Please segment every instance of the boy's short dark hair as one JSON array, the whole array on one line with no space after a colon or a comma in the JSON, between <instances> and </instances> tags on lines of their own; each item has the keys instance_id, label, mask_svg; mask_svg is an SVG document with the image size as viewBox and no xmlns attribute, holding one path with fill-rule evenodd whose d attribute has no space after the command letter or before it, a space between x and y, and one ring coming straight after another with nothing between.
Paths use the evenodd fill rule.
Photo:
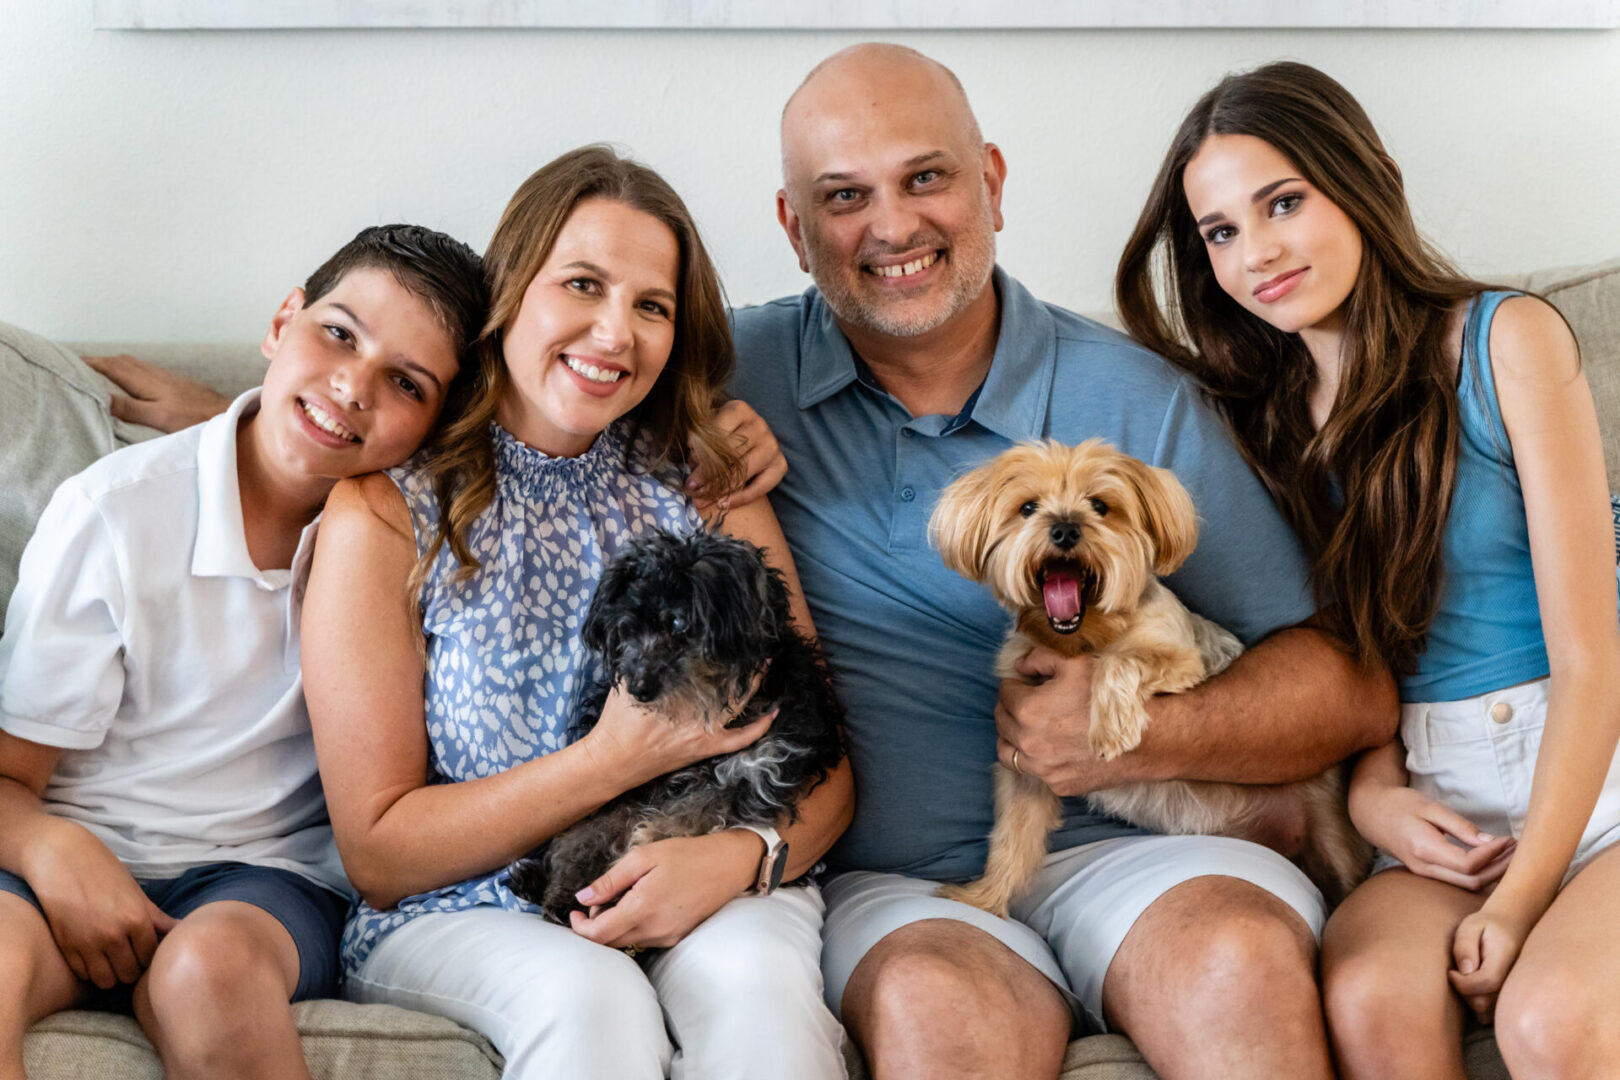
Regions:
<instances>
[{"instance_id":1,"label":"boy's short dark hair","mask_svg":"<svg viewBox=\"0 0 1620 1080\"><path fill-rule=\"evenodd\" d=\"M386 269L400 285L426 302L455 344L458 360L466 361L472 341L482 330L488 310L488 294L480 256L469 246L441 232L416 225L392 224L365 228L310 275L304 286L304 305L311 305L331 290L347 273L364 268Z\"/></svg>"}]
</instances>

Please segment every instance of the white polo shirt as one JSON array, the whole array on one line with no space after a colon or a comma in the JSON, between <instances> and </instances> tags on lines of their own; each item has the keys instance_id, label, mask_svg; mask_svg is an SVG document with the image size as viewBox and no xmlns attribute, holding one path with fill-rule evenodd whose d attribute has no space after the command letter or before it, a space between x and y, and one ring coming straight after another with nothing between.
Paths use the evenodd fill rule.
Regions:
<instances>
[{"instance_id":1,"label":"white polo shirt","mask_svg":"<svg viewBox=\"0 0 1620 1080\"><path fill-rule=\"evenodd\" d=\"M140 878L170 878L196 866L229 861L284 868L348 893L327 818L299 671L299 612L316 525L305 528L291 570L258 571L248 554L238 484L235 435L240 421L259 407L257 389L240 396L224 414L202 425L110 454L58 487L24 553L0 644L0 728L20 738L65 749L43 798L49 812L85 824Z\"/></svg>"}]
</instances>

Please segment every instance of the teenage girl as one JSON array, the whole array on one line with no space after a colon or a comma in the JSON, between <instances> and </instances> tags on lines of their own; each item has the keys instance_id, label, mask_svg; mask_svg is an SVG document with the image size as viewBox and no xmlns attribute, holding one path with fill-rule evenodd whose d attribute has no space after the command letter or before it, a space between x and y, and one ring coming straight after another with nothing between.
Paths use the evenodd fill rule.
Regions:
<instances>
[{"instance_id":1,"label":"teenage girl","mask_svg":"<svg viewBox=\"0 0 1620 1080\"><path fill-rule=\"evenodd\" d=\"M1514 1076L1597 1076L1620 1060L1620 1014L1612 1007L1620 956L1620 768L1620 622L1600 431L1574 339L1562 317L1541 299L1487 288L1452 269L1416 232L1398 169L1355 99L1329 76L1301 63L1278 63L1223 80L1197 103L1178 131L1120 263L1116 299L1129 332L1201 379L1311 555L1321 617L1369 664L1387 665L1400 681L1400 739L1361 758L1350 789L1352 819L1383 852L1374 875L1335 912L1323 935L1324 1000L1341 1076L1462 1077L1461 1034L1467 1013L1489 1024Z\"/></svg>"}]
</instances>

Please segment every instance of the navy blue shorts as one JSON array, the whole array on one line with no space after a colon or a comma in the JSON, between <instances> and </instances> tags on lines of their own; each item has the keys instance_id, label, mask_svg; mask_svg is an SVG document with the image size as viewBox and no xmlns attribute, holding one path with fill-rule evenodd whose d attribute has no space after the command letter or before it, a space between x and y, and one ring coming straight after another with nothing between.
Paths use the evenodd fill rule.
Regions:
<instances>
[{"instance_id":1,"label":"navy blue shorts","mask_svg":"<svg viewBox=\"0 0 1620 1080\"><path fill-rule=\"evenodd\" d=\"M291 1001L335 996L339 977L338 945L350 905L349 900L289 870L227 862L191 869L175 879L137 881L152 903L177 921L212 901L240 901L265 910L287 929L296 944L300 964L299 979ZM93 987L84 1007L130 1013L131 986L121 985L105 992ZM41 908L35 893L22 878L0 869L0 891L15 894Z\"/></svg>"}]
</instances>

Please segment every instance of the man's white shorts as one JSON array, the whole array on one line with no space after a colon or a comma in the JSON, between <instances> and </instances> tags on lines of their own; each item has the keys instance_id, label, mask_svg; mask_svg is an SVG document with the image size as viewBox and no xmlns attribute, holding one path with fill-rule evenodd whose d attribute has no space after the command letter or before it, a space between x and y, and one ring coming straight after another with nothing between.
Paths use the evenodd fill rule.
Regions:
<instances>
[{"instance_id":1,"label":"man's white shorts","mask_svg":"<svg viewBox=\"0 0 1620 1080\"><path fill-rule=\"evenodd\" d=\"M1079 1022L1096 1031L1107 1030L1102 1018L1102 986L1110 961L1139 916L1162 895L1179 884L1202 876L1227 876L1247 881L1279 898L1297 912L1315 937L1320 935L1325 913L1320 893L1295 865L1269 849L1249 842L1219 837L1142 835L1105 840L1049 854L1036 883L1013 903L1011 919L1001 919L964 904L934 896L937 882L890 873L855 871L833 876L822 885L827 908L822 959L827 1004L838 1015L845 986L862 957L885 936L909 924L930 919L952 919L975 926L1000 941L1042 973L1063 992Z\"/></svg>"}]
</instances>

